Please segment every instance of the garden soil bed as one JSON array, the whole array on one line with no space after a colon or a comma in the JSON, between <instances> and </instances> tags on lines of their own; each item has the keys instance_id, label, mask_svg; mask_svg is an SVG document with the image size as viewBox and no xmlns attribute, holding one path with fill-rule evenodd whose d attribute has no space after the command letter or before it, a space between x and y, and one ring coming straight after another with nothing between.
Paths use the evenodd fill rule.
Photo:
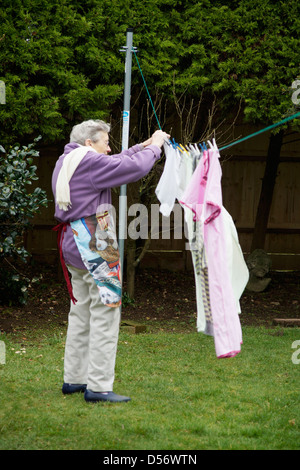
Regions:
<instances>
[{"instance_id":1,"label":"garden soil bed","mask_svg":"<svg viewBox=\"0 0 300 470\"><path fill-rule=\"evenodd\" d=\"M167 330L171 332L178 332L182 331L191 332L196 330L196 309L195 288L193 272L177 272L140 269L136 276L135 294L134 301L126 296L126 279L124 283L125 296L122 311L122 321L127 320L140 323L146 326L148 331ZM27 304L19 306L0 305L0 333L23 332L27 330L46 328L50 326L66 329L69 304L69 300L65 281L58 266L39 267L35 265L26 275L31 278L35 278L35 282L31 282L28 292ZM300 272L270 272L271 282L266 290L260 293L245 291L240 300L242 313L240 317L242 326L263 326L277 328L273 320L277 318L294 319L300 319Z\"/></svg>"}]
</instances>

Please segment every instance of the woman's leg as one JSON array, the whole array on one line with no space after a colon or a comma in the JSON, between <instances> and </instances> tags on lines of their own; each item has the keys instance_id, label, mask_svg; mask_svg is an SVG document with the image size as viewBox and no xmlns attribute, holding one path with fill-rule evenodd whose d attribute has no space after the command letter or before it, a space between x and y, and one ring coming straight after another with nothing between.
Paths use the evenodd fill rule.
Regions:
<instances>
[{"instance_id":1,"label":"woman's leg","mask_svg":"<svg viewBox=\"0 0 300 470\"><path fill-rule=\"evenodd\" d=\"M90 330L89 353L89 363L88 372L87 389L97 392L104 392L113 390L115 367L120 321L120 307L109 307L101 302L97 285L90 274L89 282L91 303L90 306Z\"/></svg>"},{"instance_id":2,"label":"woman's leg","mask_svg":"<svg viewBox=\"0 0 300 470\"><path fill-rule=\"evenodd\" d=\"M91 277L88 271L83 270L68 266L68 269L72 277L72 284L74 296L77 300L76 304L71 303L69 314L67 335L65 348L64 369L64 382L74 384L87 384L89 352L90 308L91 303L89 285L86 281L87 276Z\"/></svg>"}]
</instances>

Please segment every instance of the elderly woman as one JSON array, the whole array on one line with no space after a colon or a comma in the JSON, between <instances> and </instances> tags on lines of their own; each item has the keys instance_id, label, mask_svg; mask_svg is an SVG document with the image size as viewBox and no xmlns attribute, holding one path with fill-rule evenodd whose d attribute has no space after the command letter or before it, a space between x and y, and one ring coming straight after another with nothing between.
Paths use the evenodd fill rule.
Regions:
<instances>
[{"instance_id":1,"label":"elderly woman","mask_svg":"<svg viewBox=\"0 0 300 470\"><path fill-rule=\"evenodd\" d=\"M130 401L129 397L118 395L113 392L114 373L120 318L121 289L120 264L111 203L111 188L139 180L147 174L161 155L161 148L169 135L162 131L156 131L150 139L118 154L108 155L111 151L109 144L109 125L102 121L89 120L75 126L72 130L69 143L64 147L64 153L57 161L52 177L52 188L55 199L55 217L60 223L55 228L58 232L61 259L71 298L65 353L63 394L84 392L84 399L89 402L107 401L114 402ZM71 284L69 280L67 268L71 275Z\"/></svg>"}]
</instances>

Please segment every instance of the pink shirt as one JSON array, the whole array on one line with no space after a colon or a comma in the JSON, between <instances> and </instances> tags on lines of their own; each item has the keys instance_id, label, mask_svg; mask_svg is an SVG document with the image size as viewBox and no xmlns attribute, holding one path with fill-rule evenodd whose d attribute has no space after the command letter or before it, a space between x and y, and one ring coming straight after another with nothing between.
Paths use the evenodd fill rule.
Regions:
<instances>
[{"instance_id":1,"label":"pink shirt","mask_svg":"<svg viewBox=\"0 0 300 470\"><path fill-rule=\"evenodd\" d=\"M219 160L219 152L214 150L205 151L180 202L190 208L194 213L194 221L203 221L204 243L208 268L210 302L213 321L215 347L217 357L231 357L240 352L242 340L242 334L236 300L231 281L231 275L226 257L227 249L222 210L223 205L221 183L222 172Z\"/></svg>"}]
</instances>

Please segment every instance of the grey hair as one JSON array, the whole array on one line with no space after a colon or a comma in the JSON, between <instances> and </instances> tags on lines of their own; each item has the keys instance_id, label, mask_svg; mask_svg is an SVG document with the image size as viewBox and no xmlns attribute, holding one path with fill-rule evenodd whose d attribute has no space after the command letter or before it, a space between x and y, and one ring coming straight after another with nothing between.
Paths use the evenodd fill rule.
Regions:
<instances>
[{"instance_id":1,"label":"grey hair","mask_svg":"<svg viewBox=\"0 0 300 470\"><path fill-rule=\"evenodd\" d=\"M85 141L88 139L92 140L92 142L97 142L100 137L99 133L101 132L110 133L110 125L102 120L88 120L74 126L71 132L70 137L70 142L75 142L81 145L85 145Z\"/></svg>"}]
</instances>

